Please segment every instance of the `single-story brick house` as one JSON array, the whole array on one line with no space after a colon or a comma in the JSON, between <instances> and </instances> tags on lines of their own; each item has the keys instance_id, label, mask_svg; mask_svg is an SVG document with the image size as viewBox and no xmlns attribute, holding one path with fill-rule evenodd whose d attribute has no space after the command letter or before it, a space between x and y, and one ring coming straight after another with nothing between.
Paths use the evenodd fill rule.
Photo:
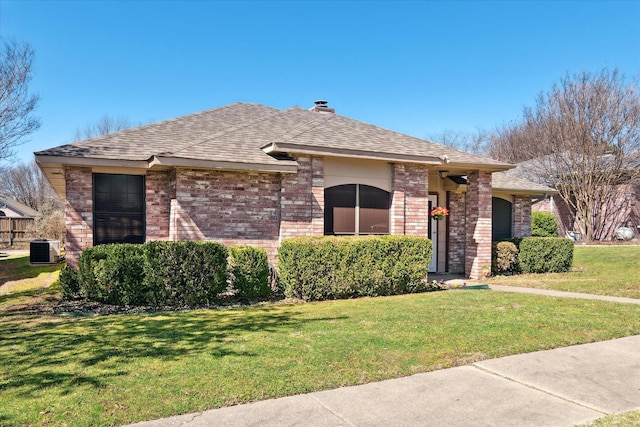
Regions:
<instances>
[{"instance_id":1,"label":"single-story brick house","mask_svg":"<svg viewBox=\"0 0 640 427\"><path fill-rule=\"evenodd\" d=\"M555 192L550 188L499 173L514 166L341 116L320 100L309 110L297 107L281 110L262 105L238 103L45 150L35 153L37 163L66 205L67 240L66 253L68 264L74 266L82 249L100 243L160 240L214 240L229 244L249 244L265 248L273 262L281 240L297 236L347 234L405 234L431 237L435 245L431 270L439 272L464 272L471 277L479 277L483 265L491 265L492 220L502 235L525 236L530 234L531 196ZM451 215L439 222L428 215L435 206L448 206Z\"/></svg>"}]
</instances>

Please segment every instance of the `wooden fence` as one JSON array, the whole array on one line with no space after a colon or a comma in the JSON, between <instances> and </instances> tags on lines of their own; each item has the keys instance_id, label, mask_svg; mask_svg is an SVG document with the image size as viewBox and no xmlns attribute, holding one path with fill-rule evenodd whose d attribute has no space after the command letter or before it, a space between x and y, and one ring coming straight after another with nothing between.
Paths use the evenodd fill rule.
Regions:
<instances>
[{"instance_id":1,"label":"wooden fence","mask_svg":"<svg viewBox=\"0 0 640 427\"><path fill-rule=\"evenodd\" d=\"M33 224L35 218L22 218L0 217L0 243L7 243L12 246L16 242L24 242L29 241L34 237L29 233L27 231L29 226Z\"/></svg>"}]
</instances>

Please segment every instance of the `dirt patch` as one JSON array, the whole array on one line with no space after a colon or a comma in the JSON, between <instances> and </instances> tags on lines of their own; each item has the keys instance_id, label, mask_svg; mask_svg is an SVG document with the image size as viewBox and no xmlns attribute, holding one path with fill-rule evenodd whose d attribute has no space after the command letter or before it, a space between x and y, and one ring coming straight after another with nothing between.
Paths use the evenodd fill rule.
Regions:
<instances>
[{"instance_id":1,"label":"dirt patch","mask_svg":"<svg viewBox=\"0 0 640 427\"><path fill-rule=\"evenodd\" d=\"M34 297L29 303L12 305L5 308L4 311L15 314L34 314L82 317L123 314L136 314L170 312L203 309L226 309L253 306L263 306L304 303L304 301L292 298L280 299L274 299L266 301L238 301L230 300L217 305L212 305L197 307L191 307L161 306L157 307L141 306L119 306L84 300L77 300L63 301L58 294L44 294Z\"/></svg>"},{"instance_id":2,"label":"dirt patch","mask_svg":"<svg viewBox=\"0 0 640 427\"><path fill-rule=\"evenodd\" d=\"M26 278L24 279L10 281L0 284L0 295L4 295L10 293L15 288L33 281L33 278ZM45 278L40 282L43 289L48 288L55 280L55 275L51 273Z\"/></svg>"}]
</instances>

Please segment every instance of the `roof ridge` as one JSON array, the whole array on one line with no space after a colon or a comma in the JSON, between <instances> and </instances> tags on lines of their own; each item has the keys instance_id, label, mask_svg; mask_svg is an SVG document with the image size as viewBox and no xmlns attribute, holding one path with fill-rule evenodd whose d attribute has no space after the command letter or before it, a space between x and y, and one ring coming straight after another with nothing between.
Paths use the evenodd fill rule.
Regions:
<instances>
[{"instance_id":1,"label":"roof ridge","mask_svg":"<svg viewBox=\"0 0 640 427\"><path fill-rule=\"evenodd\" d=\"M162 121L144 124L142 125L120 130L107 134L101 135L94 137L69 143L69 145L89 141L93 141L107 139L115 135L133 132L136 131L151 127L157 127L169 123L183 120L205 114L217 110L224 110L239 105L251 105L262 106L268 108L273 108L261 104L253 103L236 102L234 103L212 108L193 113L170 118Z\"/></svg>"},{"instance_id":2,"label":"roof ridge","mask_svg":"<svg viewBox=\"0 0 640 427\"><path fill-rule=\"evenodd\" d=\"M277 142L283 142L288 139L301 135L319 126L322 122L329 121L335 113L328 114L324 115L320 115L317 113L310 113L318 115L318 117L315 117L296 126L295 126L286 132L282 134L279 140L273 139L266 144ZM292 107L285 110L281 110L284 112L293 111L298 109L302 111L308 111L298 107ZM305 128L300 131L296 132L299 128ZM312 124L312 126L308 125Z\"/></svg>"}]
</instances>

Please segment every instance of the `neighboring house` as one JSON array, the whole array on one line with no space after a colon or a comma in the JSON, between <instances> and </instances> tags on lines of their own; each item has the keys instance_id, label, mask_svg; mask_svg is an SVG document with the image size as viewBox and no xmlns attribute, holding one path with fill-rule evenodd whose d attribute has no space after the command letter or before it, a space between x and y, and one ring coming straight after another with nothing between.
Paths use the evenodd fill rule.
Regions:
<instances>
[{"instance_id":1,"label":"neighboring house","mask_svg":"<svg viewBox=\"0 0 640 427\"><path fill-rule=\"evenodd\" d=\"M427 236L433 239L434 249L431 271L465 273L471 277L480 277L482 266L491 264L492 214L496 203L501 214L497 220L504 235L525 236L530 234L531 196L554 192L550 188L497 174L514 166L474 155L338 115L321 100L309 110L297 107L281 110L257 104L238 103L62 146L35 153L37 163L66 205L67 240L66 253L68 264L74 267L82 249L101 243L161 240L215 240L227 244L250 244L266 249L272 262L276 260L278 244L285 238L314 235L397 234ZM431 207L447 206L451 214L440 222L429 217Z\"/></svg>"},{"instance_id":2,"label":"neighboring house","mask_svg":"<svg viewBox=\"0 0 640 427\"><path fill-rule=\"evenodd\" d=\"M8 243L10 246L19 241L29 241L29 236L28 230L33 224L38 212L30 207L10 197L3 193L0 193L0 243Z\"/></svg>"},{"instance_id":3,"label":"neighboring house","mask_svg":"<svg viewBox=\"0 0 640 427\"><path fill-rule=\"evenodd\" d=\"M634 237L638 238L640 231L640 181L634 180L617 186L615 197L609 200L603 208L607 219L597 231L596 236L598 241L616 240L616 231L621 227L629 227L634 233ZM579 228L575 222L575 215L571 209L558 194L533 201L532 211L552 212L558 221L558 232L562 236L579 234ZM575 239L580 240L581 236L577 235Z\"/></svg>"},{"instance_id":4,"label":"neighboring house","mask_svg":"<svg viewBox=\"0 0 640 427\"><path fill-rule=\"evenodd\" d=\"M0 217L23 218L34 218L38 215L37 211L26 205L0 192Z\"/></svg>"},{"instance_id":5,"label":"neighboring house","mask_svg":"<svg viewBox=\"0 0 640 427\"><path fill-rule=\"evenodd\" d=\"M637 160L630 160L622 170L619 181L614 187L613 197L608 197L600 207L603 221L597 224L594 234L594 238L601 241L612 240L616 239L616 231L621 227L630 227L634 233L634 237L638 237L640 229L640 179L638 179L640 165ZM574 210L556 193L534 200L532 210L553 213L558 221L558 231L561 236L575 236L576 240L582 238L575 216ZM533 182L548 186L552 185L547 175L541 172L549 169L547 167L540 167L535 159L517 164L516 168L507 173L512 176L523 177ZM551 156L538 161L555 161ZM608 160L607 156L603 156L602 164L606 165ZM595 187L593 191L599 191Z\"/></svg>"}]
</instances>

